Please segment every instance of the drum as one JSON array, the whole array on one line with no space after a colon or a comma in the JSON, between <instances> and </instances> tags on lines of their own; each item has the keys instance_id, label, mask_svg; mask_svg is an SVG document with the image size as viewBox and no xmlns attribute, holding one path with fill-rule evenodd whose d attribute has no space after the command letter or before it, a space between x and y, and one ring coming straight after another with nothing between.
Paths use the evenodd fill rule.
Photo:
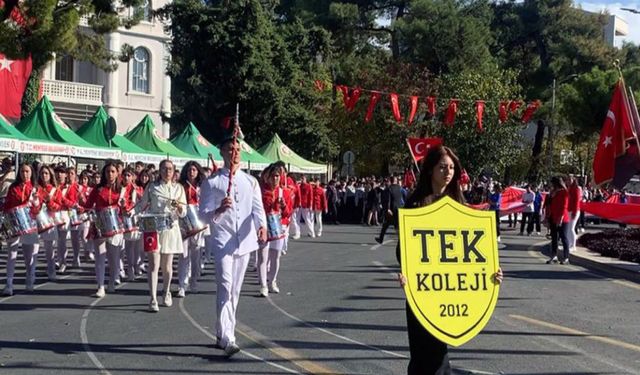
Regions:
<instances>
[{"instance_id":1,"label":"drum","mask_svg":"<svg viewBox=\"0 0 640 375\"><path fill-rule=\"evenodd\" d=\"M56 226L63 226L67 224L68 220L66 212L61 211L57 211L52 213L51 213L53 221Z\"/></svg>"},{"instance_id":2,"label":"drum","mask_svg":"<svg viewBox=\"0 0 640 375\"><path fill-rule=\"evenodd\" d=\"M82 216L78 213L77 209L73 208L75 209L70 209L68 213L69 217L69 221L71 226L77 226L81 224L85 221Z\"/></svg>"},{"instance_id":3,"label":"drum","mask_svg":"<svg viewBox=\"0 0 640 375\"><path fill-rule=\"evenodd\" d=\"M142 232L158 232L170 229L172 228L174 220L169 214L144 214L138 216L138 223L139 227Z\"/></svg>"},{"instance_id":4,"label":"drum","mask_svg":"<svg viewBox=\"0 0 640 375\"><path fill-rule=\"evenodd\" d=\"M285 233L284 228L282 225L281 214L279 213L270 213L266 215L267 221L267 240L272 241L280 239L284 237Z\"/></svg>"},{"instance_id":5,"label":"drum","mask_svg":"<svg viewBox=\"0 0 640 375\"><path fill-rule=\"evenodd\" d=\"M133 232L138 231L136 216L130 216L124 215L122 216L123 228L123 232L125 233L129 233Z\"/></svg>"},{"instance_id":6,"label":"drum","mask_svg":"<svg viewBox=\"0 0 640 375\"><path fill-rule=\"evenodd\" d=\"M184 239L194 235L206 229L207 225L200 220L198 210L198 206L193 204L189 204L186 208L186 216L179 221L183 238Z\"/></svg>"},{"instance_id":7,"label":"drum","mask_svg":"<svg viewBox=\"0 0 640 375\"><path fill-rule=\"evenodd\" d=\"M9 238L17 237L28 234L36 233L38 230L36 223L31 217L30 212L30 207L23 205L9 210L3 213L2 222L3 233Z\"/></svg>"},{"instance_id":8,"label":"drum","mask_svg":"<svg viewBox=\"0 0 640 375\"><path fill-rule=\"evenodd\" d=\"M112 237L123 232L123 225L119 213L119 209L116 207L108 207L99 210L95 212L95 216L96 238Z\"/></svg>"},{"instance_id":9,"label":"drum","mask_svg":"<svg viewBox=\"0 0 640 375\"><path fill-rule=\"evenodd\" d=\"M42 206L41 210L37 214L35 219L37 226L38 233L42 233L47 231L56 226L56 225L52 217L50 216L46 206Z\"/></svg>"}]
</instances>

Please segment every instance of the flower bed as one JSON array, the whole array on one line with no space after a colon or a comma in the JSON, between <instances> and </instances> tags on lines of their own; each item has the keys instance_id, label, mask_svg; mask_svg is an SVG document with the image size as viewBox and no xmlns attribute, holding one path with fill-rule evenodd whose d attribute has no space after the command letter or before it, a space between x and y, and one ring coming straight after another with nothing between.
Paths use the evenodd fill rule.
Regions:
<instances>
[{"instance_id":1,"label":"flower bed","mask_svg":"<svg viewBox=\"0 0 640 375\"><path fill-rule=\"evenodd\" d=\"M640 229L633 229L629 230L619 229L609 229L598 233L582 235L578 241L580 245L608 257L618 258L625 261L640 263Z\"/></svg>"}]
</instances>

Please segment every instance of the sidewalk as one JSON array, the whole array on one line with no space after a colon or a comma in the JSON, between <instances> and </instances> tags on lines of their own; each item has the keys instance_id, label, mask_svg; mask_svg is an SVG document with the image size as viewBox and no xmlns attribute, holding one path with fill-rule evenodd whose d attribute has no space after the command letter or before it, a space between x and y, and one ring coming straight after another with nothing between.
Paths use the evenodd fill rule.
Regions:
<instances>
[{"instance_id":1,"label":"sidewalk","mask_svg":"<svg viewBox=\"0 0 640 375\"><path fill-rule=\"evenodd\" d=\"M574 252L570 253L570 263L612 274L640 283L640 264L602 256L598 253L583 247L577 246Z\"/></svg>"}]
</instances>

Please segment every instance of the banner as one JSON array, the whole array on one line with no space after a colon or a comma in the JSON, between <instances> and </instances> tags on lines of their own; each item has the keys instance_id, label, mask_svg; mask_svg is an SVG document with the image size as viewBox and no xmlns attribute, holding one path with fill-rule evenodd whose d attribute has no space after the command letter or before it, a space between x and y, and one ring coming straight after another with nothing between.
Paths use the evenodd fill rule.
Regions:
<instances>
[{"instance_id":1,"label":"banner","mask_svg":"<svg viewBox=\"0 0 640 375\"><path fill-rule=\"evenodd\" d=\"M619 203L593 202L585 202L580 205L583 211L605 219L621 223L636 225L640 225L640 205L636 204L626 203L627 204Z\"/></svg>"},{"instance_id":2,"label":"banner","mask_svg":"<svg viewBox=\"0 0 640 375\"><path fill-rule=\"evenodd\" d=\"M21 103L26 85L32 70L32 61L30 57L23 60L12 60L7 58L4 54L0 53L0 113L11 119L20 119L21 115Z\"/></svg>"},{"instance_id":3,"label":"banner","mask_svg":"<svg viewBox=\"0 0 640 375\"><path fill-rule=\"evenodd\" d=\"M381 94L378 92L372 92L371 94L369 103L365 117L365 123L366 123L370 122L373 116L373 112L377 103L381 97Z\"/></svg>"},{"instance_id":4,"label":"banner","mask_svg":"<svg viewBox=\"0 0 640 375\"><path fill-rule=\"evenodd\" d=\"M496 222L494 212L473 210L446 196L432 204L424 207L411 209L399 209L399 223L400 253L402 273L408 280L404 287L409 306L422 326L439 340L453 346L459 346L467 342L480 333L489 321L497 303L499 287L493 276L499 270Z\"/></svg>"}]
</instances>

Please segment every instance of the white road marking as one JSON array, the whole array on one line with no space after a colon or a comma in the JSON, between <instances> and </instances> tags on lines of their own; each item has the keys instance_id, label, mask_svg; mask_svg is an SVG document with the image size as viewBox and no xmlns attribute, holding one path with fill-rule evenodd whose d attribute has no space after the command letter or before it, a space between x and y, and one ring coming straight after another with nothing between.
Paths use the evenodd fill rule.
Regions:
<instances>
[{"instance_id":1,"label":"white road marking","mask_svg":"<svg viewBox=\"0 0 640 375\"><path fill-rule=\"evenodd\" d=\"M13 298L19 295L29 296L29 293L26 292L24 293L15 294L15 291L13 296L10 296L0 299L0 303L4 302ZM34 290L38 289L45 286L54 283L50 281L47 281L47 282L34 286ZM76 275L80 275L77 273L71 273L65 276L61 277L60 277L56 280L64 280Z\"/></svg>"},{"instance_id":2,"label":"white road marking","mask_svg":"<svg viewBox=\"0 0 640 375\"><path fill-rule=\"evenodd\" d=\"M383 242L384 243L374 245L369 249L372 250L376 250L380 247L385 245L394 241L395 240L387 240Z\"/></svg>"}]
</instances>

